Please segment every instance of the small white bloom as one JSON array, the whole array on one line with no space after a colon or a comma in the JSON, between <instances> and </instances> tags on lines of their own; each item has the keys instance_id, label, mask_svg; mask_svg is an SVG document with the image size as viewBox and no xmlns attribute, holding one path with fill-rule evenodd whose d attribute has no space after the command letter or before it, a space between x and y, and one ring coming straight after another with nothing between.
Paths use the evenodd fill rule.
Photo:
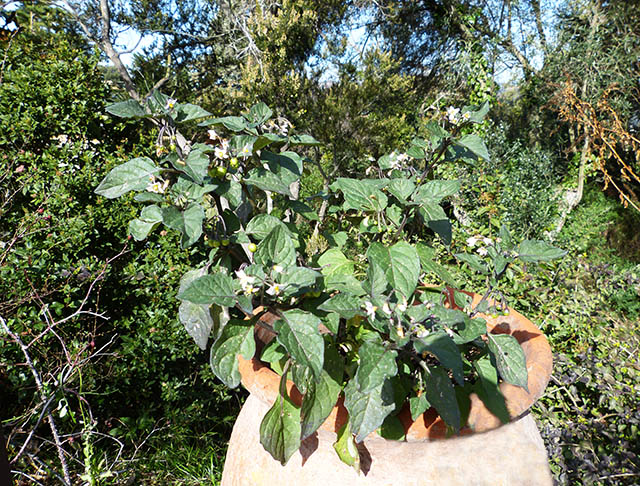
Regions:
<instances>
[{"instance_id":1,"label":"small white bloom","mask_svg":"<svg viewBox=\"0 0 640 486\"><path fill-rule=\"evenodd\" d=\"M470 114L469 112L465 112L462 116L462 118L464 121L468 121L469 120L471 115Z\"/></svg>"},{"instance_id":2,"label":"small white bloom","mask_svg":"<svg viewBox=\"0 0 640 486\"><path fill-rule=\"evenodd\" d=\"M488 253L487 249L484 247L480 247L475 251L481 256L485 257Z\"/></svg>"},{"instance_id":3,"label":"small white bloom","mask_svg":"<svg viewBox=\"0 0 640 486\"><path fill-rule=\"evenodd\" d=\"M277 265L273 265L272 270L276 273L280 273L284 270L282 266L275 264Z\"/></svg>"},{"instance_id":4,"label":"small white bloom","mask_svg":"<svg viewBox=\"0 0 640 486\"><path fill-rule=\"evenodd\" d=\"M275 296L280 295L284 287L276 283L275 283L265 292L270 295Z\"/></svg>"},{"instance_id":5,"label":"small white bloom","mask_svg":"<svg viewBox=\"0 0 640 486\"><path fill-rule=\"evenodd\" d=\"M370 301L366 301L364 305L365 305L365 309L368 317L370 318L374 318L377 310L377 307L373 305Z\"/></svg>"},{"instance_id":6,"label":"small white bloom","mask_svg":"<svg viewBox=\"0 0 640 486\"><path fill-rule=\"evenodd\" d=\"M170 98L166 101L165 110L173 109L177 101L176 99Z\"/></svg>"},{"instance_id":7,"label":"small white bloom","mask_svg":"<svg viewBox=\"0 0 640 486\"><path fill-rule=\"evenodd\" d=\"M459 115L460 109L452 106L451 106L447 109L446 114L446 116L449 122L453 124L457 124L459 120Z\"/></svg>"},{"instance_id":8,"label":"small white bloom","mask_svg":"<svg viewBox=\"0 0 640 486\"><path fill-rule=\"evenodd\" d=\"M150 177L151 181L149 185L145 188L149 192L160 194L164 194L169 184L169 181L160 179L156 180L155 178Z\"/></svg>"},{"instance_id":9,"label":"small white bloom","mask_svg":"<svg viewBox=\"0 0 640 486\"><path fill-rule=\"evenodd\" d=\"M487 237L484 237L483 239L483 243L486 245L492 245L492 243L493 243L491 239Z\"/></svg>"},{"instance_id":10,"label":"small white bloom","mask_svg":"<svg viewBox=\"0 0 640 486\"><path fill-rule=\"evenodd\" d=\"M389 302L385 302L382 307L383 312L388 315L391 315L392 313L392 312L388 303Z\"/></svg>"},{"instance_id":11,"label":"small white bloom","mask_svg":"<svg viewBox=\"0 0 640 486\"><path fill-rule=\"evenodd\" d=\"M228 151L226 147L222 146L223 147L216 147L214 150L214 154L216 158L221 159L225 159L229 157Z\"/></svg>"},{"instance_id":12,"label":"small white bloom","mask_svg":"<svg viewBox=\"0 0 640 486\"><path fill-rule=\"evenodd\" d=\"M430 331L425 328L421 326L420 326L416 335L419 338L423 338L429 335Z\"/></svg>"},{"instance_id":13,"label":"small white bloom","mask_svg":"<svg viewBox=\"0 0 640 486\"><path fill-rule=\"evenodd\" d=\"M365 170L365 175L370 176L373 171L374 171L374 167L371 166L369 167Z\"/></svg>"},{"instance_id":14,"label":"small white bloom","mask_svg":"<svg viewBox=\"0 0 640 486\"><path fill-rule=\"evenodd\" d=\"M471 247L471 248L475 246L475 245L478 241L478 238L474 236L473 236L471 237L470 237L466 240L467 246Z\"/></svg>"},{"instance_id":15,"label":"small white bloom","mask_svg":"<svg viewBox=\"0 0 640 486\"><path fill-rule=\"evenodd\" d=\"M251 148L249 145L245 145L242 149L240 155L244 158L246 158L250 156L251 154Z\"/></svg>"},{"instance_id":16,"label":"small white bloom","mask_svg":"<svg viewBox=\"0 0 640 486\"><path fill-rule=\"evenodd\" d=\"M209 139L214 140L216 140L220 138L216 131L212 129L211 129L207 131Z\"/></svg>"},{"instance_id":17,"label":"small white bloom","mask_svg":"<svg viewBox=\"0 0 640 486\"><path fill-rule=\"evenodd\" d=\"M243 270L239 270L235 272L237 277L240 282L241 287L245 293L252 293L253 289L252 285L255 281L256 277L247 275Z\"/></svg>"},{"instance_id":18,"label":"small white bloom","mask_svg":"<svg viewBox=\"0 0 640 486\"><path fill-rule=\"evenodd\" d=\"M396 332L400 338L404 338L405 335L404 330L404 329L399 323L396 328Z\"/></svg>"},{"instance_id":19,"label":"small white bloom","mask_svg":"<svg viewBox=\"0 0 640 486\"><path fill-rule=\"evenodd\" d=\"M396 309L403 313L407 310L408 304L406 299L402 299L404 300L396 306Z\"/></svg>"},{"instance_id":20,"label":"small white bloom","mask_svg":"<svg viewBox=\"0 0 640 486\"><path fill-rule=\"evenodd\" d=\"M409 158L409 156L405 153L403 153L398 155L397 159L399 163L403 163L407 161Z\"/></svg>"}]
</instances>

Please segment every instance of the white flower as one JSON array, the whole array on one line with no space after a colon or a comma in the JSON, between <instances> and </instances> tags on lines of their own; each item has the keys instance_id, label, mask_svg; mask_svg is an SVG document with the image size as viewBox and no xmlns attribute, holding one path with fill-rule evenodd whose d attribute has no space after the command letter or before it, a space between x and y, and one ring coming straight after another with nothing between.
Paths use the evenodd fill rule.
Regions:
<instances>
[{"instance_id":1,"label":"white flower","mask_svg":"<svg viewBox=\"0 0 640 486\"><path fill-rule=\"evenodd\" d=\"M409 156L405 153L403 153L398 155L397 159L399 163L403 163L407 161L409 158Z\"/></svg>"},{"instance_id":2,"label":"white flower","mask_svg":"<svg viewBox=\"0 0 640 486\"><path fill-rule=\"evenodd\" d=\"M404 329L399 323L396 328L396 332L400 338L404 338L405 335L404 330Z\"/></svg>"},{"instance_id":3,"label":"white flower","mask_svg":"<svg viewBox=\"0 0 640 486\"><path fill-rule=\"evenodd\" d=\"M460 109L452 106L451 106L447 109L446 114L446 116L449 122L453 124L457 124L459 120L459 115Z\"/></svg>"},{"instance_id":4,"label":"white flower","mask_svg":"<svg viewBox=\"0 0 640 486\"><path fill-rule=\"evenodd\" d=\"M486 245L492 245L492 243L493 243L491 239L487 237L484 237L483 239L483 243Z\"/></svg>"},{"instance_id":5,"label":"white flower","mask_svg":"<svg viewBox=\"0 0 640 486\"><path fill-rule=\"evenodd\" d=\"M369 167L365 170L365 175L370 176L373 171L375 170L374 167L371 166Z\"/></svg>"},{"instance_id":6,"label":"white flower","mask_svg":"<svg viewBox=\"0 0 640 486\"><path fill-rule=\"evenodd\" d=\"M146 188L147 191L152 193L163 194L166 190L169 184L169 180L161 180L163 179L156 180L155 177L151 176L149 185Z\"/></svg>"},{"instance_id":7,"label":"white flower","mask_svg":"<svg viewBox=\"0 0 640 486\"><path fill-rule=\"evenodd\" d=\"M265 292L270 295L275 296L279 295L282 291L284 287L283 287L276 283L275 283Z\"/></svg>"},{"instance_id":8,"label":"white flower","mask_svg":"<svg viewBox=\"0 0 640 486\"><path fill-rule=\"evenodd\" d=\"M392 312L388 303L389 302L385 302L382 307L383 312L388 315L391 315L392 313Z\"/></svg>"},{"instance_id":9,"label":"white flower","mask_svg":"<svg viewBox=\"0 0 640 486\"><path fill-rule=\"evenodd\" d=\"M465 112L462 116L462 118L464 121L468 121L469 120L471 115L470 114L469 112Z\"/></svg>"},{"instance_id":10,"label":"white flower","mask_svg":"<svg viewBox=\"0 0 640 486\"><path fill-rule=\"evenodd\" d=\"M250 156L251 154L251 148L249 145L245 145L242 149L240 155L244 158L246 158Z\"/></svg>"},{"instance_id":11,"label":"white flower","mask_svg":"<svg viewBox=\"0 0 640 486\"><path fill-rule=\"evenodd\" d=\"M228 150L226 149L228 148L223 145L222 147L216 147L214 150L214 154L216 158L221 159L225 159L229 157Z\"/></svg>"},{"instance_id":12,"label":"white flower","mask_svg":"<svg viewBox=\"0 0 640 486\"><path fill-rule=\"evenodd\" d=\"M485 257L488 253L487 249L484 247L480 247L475 251L481 256Z\"/></svg>"},{"instance_id":13,"label":"white flower","mask_svg":"<svg viewBox=\"0 0 640 486\"><path fill-rule=\"evenodd\" d=\"M479 239L477 237L473 236L471 237L470 237L466 240L467 246L471 247L471 248L475 246Z\"/></svg>"},{"instance_id":14,"label":"white flower","mask_svg":"<svg viewBox=\"0 0 640 486\"><path fill-rule=\"evenodd\" d=\"M253 284L255 281L256 277L252 276L248 276L243 270L239 270L235 272L235 273L239 281L243 292L248 295L257 292L258 289L253 286Z\"/></svg>"},{"instance_id":15,"label":"white flower","mask_svg":"<svg viewBox=\"0 0 640 486\"><path fill-rule=\"evenodd\" d=\"M272 270L276 273L280 273L284 270L282 266L275 264L277 265L273 265Z\"/></svg>"},{"instance_id":16,"label":"white flower","mask_svg":"<svg viewBox=\"0 0 640 486\"><path fill-rule=\"evenodd\" d=\"M423 338L429 335L430 331L425 328L421 326L420 326L416 335L419 338Z\"/></svg>"},{"instance_id":17,"label":"white flower","mask_svg":"<svg viewBox=\"0 0 640 486\"><path fill-rule=\"evenodd\" d=\"M364 305L365 305L365 309L368 317L370 318L374 318L377 310L377 307L373 305L370 301L366 301Z\"/></svg>"},{"instance_id":18,"label":"white flower","mask_svg":"<svg viewBox=\"0 0 640 486\"><path fill-rule=\"evenodd\" d=\"M165 110L173 109L177 101L176 99L170 98L166 101Z\"/></svg>"},{"instance_id":19,"label":"white flower","mask_svg":"<svg viewBox=\"0 0 640 486\"><path fill-rule=\"evenodd\" d=\"M216 131L212 129L211 129L207 131L209 139L214 140L220 138Z\"/></svg>"},{"instance_id":20,"label":"white flower","mask_svg":"<svg viewBox=\"0 0 640 486\"><path fill-rule=\"evenodd\" d=\"M406 299L403 299L403 301L401 303L397 304L396 309L403 313L407 310L408 304Z\"/></svg>"}]
</instances>

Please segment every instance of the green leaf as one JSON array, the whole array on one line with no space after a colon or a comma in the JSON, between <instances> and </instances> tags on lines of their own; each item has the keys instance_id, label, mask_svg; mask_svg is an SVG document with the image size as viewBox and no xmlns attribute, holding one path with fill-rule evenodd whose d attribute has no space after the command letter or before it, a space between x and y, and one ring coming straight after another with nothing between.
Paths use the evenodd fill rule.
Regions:
<instances>
[{"instance_id":1,"label":"green leaf","mask_svg":"<svg viewBox=\"0 0 640 486\"><path fill-rule=\"evenodd\" d=\"M416 250L419 256L421 265L423 271L433 273L450 286L457 287L458 283L445 267L434 261L435 257L435 251L431 248L424 244L418 243L416 246Z\"/></svg>"},{"instance_id":2,"label":"green leaf","mask_svg":"<svg viewBox=\"0 0 640 486\"><path fill-rule=\"evenodd\" d=\"M478 135L474 134L468 134L455 141L454 143L470 151L477 156L482 158L486 160L486 161L490 161L490 156L487 148L484 142Z\"/></svg>"},{"instance_id":3,"label":"green leaf","mask_svg":"<svg viewBox=\"0 0 640 486\"><path fill-rule=\"evenodd\" d=\"M454 387L445 369L440 367L432 367L424 373L425 387L425 394L428 401L436 410L447 425L457 433L460 428L461 415Z\"/></svg>"},{"instance_id":4,"label":"green leaf","mask_svg":"<svg viewBox=\"0 0 640 486\"><path fill-rule=\"evenodd\" d=\"M226 385L231 388L235 388L239 385L241 378L239 371L237 356L241 355L246 359L252 359L255 353L254 324L253 320L241 320L233 319L228 322L223 329L220 336L212 346L210 354L210 365L215 375Z\"/></svg>"},{"instance_id":5,"label":"green leaf","mask_svg":"<svg viewBox=\"0 0 640 486\"><path fill-rule=\"evenodd\" d=\"M388 285L388 281L384 269L378 264L370 259L368 268L367 269L367 279L364 284L368 295L373 298L377 298L386 293Z\"/></svg>"},{"instance_id":6,"label":"green leaf","mask_svg":"<svg viewBox=\"0 0 640 486\"><path fill-rule=\"evenodd\" d=\"M365 180L345 178L338 178L338 180L331 185L331 189L335 191L339 190L343 193L345 201L344 208L346 210L350 209L368 211L381 211L387 206L388 198L380 189L386 185L388 181L382 180Z\"/></svg>"},{"instance_id":7,"label":"green leaf","mask_svg":"<svg viewBox=\"0 0 640 486\"><path fill-rule=\"evenodd\" d=\"M289 141L290 145L294 146L298 145L299 146L321 146L324 144L311 136L304 134L299 135L294 135L289 137Z\"/></svg>"},{"instance_id":8,"label":"green leaf","mask_svg":"<svg viewBox=\"0 0 640 486\"><path fill-rule=\"evenodd\" d=\"M251 107L247 117L255 126L261 125L271 118L273 114L272 110L263 102L259 102Z\"/></svg>"},{"instance_id":9,"label":"green leaf","mask_svg":"<svg viewBox=\"0 0 640 486\"><path fill-rule=\"evenodd\" d=\"M197 304L209 304L214 303L226 307L232 307L235 303L236 297L233 288L233 279L221 271L212 275L205 275L189 283L187 287L178 294L178 299L188 301Z\"/></svg>"},{"instance_id":10,"label":"green leaf","mask_svg":"<svg viewBox=\"0 0 640 486\"><path fill-rule=\"evenodd\" d=\"M353 275L355 266L354 262L350 260L337 248L331 248L318 258L318 263L322 268L321 273L326 276L339 275L344 275L349 276Z\"/></svg>"},{"instance_id":11,"label":"green leaf","mask_svg":"<svg viewBox=\"0 0 640 486\"><path fill-rule=\"evenodd\" d=\"M434 355L443 366L451 370L454 378L461 386L464 382L463 363L460 351L452 338L447 335L444 331L436 331L414 341L414 348L420 354L426 351Z\"/></svg>"},{"instance_id":12,"label":"green leaf","mask_svg":"<svg viewBox=\"0 0 640 486\"><path fill-rule=\"evenodd\" d=\"M159 207L155 205L151 205L146 207L142 210L139 218L132 220L129 224L129 232L137 242L146 238L149 233L156 225L162 221L162 213Z\"/></svg>"},{"instance_id":13,"label":"green leaf","mask_svg":"<svg viewBox=\"0 0 640 486\"><path fill-rule=\"evenodd\" d=\"M185 165L180 169L197 183L202 184L207 173L209 162L208 156L200 150L191 150L184 161Z\"/></svg>"},{"instance_id":14,"label":"green leaf","mask_svg":"<svg viewBox=\"0 0 640 486\"><path fill-rule=\"evenodd\" d=\"M282 318L274 322L274 329L277 333L278 342L282 344L295 361L303 365L311 368L316 378L321 372L323 367L324 355L324 341L319 331L320 319L313 314L299 310L294 309L282 313Z\"/></svg>"},{"instance_id":15,"label":"green leaf","mask_svg":"<svg viewBox=\"0 0 640 486\"><path fill-rule=\"evenodd\" d=\"M390 440L402 441L406 439L406 435L403 423L396 415L388 415L385 419L382 425L378 430L378 434L385 439Z\"/></svg>"},{"instance_id":16,"label":"green leaf","mask_svg":"<svg viewBox=\"0 0 640 486\"><path fill-rule=\"evenodd\" d=\"M353 429L353 433L356 434L356 442L361 442L371 433L381 426L387 416L395 409L393 388L390 381L387 380L376 388L364 393L360 391L355 380L351 379L344 389L344 394L345 398L344 403L345 407L349 413L349 420Z\"/></svg>"},{"instance_id":17,"label":"green leaf","mask_svg":"<svg viewBox=\"0 0 640 486\"><path fill-rule=\"evenodd\" d=\"M484 275L488 275L488 268L486 264L482 262L482 261L477 255L469 254L458 253L454 255L458 260L468 264L472 269Z\"/></svg>"},{"instance_id":18,"label":"green leaf","mask_svg":"<svg viewBox=\"0 0 640 486\"><path fill-rule=\"evenodd\" d=\"M388 186L388 191L400 201L406 203L408 199L411 195L415 189L415 185L413 181L409 179L403 178L398 178L396 179L391 179Z\"/></svg>"},{"instance_id":19,"label":"green leaf","mask_svg":"<svg viewBox=\"0 0 640 486\"><path fill-rule=\"evenodd\" d=\"M460 338L457 342L458 344L462 344L473 341L482 335L487 333L486 320L479 318L472 319L465 315L464 322L458 325L456 330Z\"/></svg>"},{"instance_id":20,"label":"green leaf","mask_svg":"<svg viewBox=\"0 0 640 486\"><path fill-rule=\"evenodd\" d=\"M183 324L188 334L193 338L200 349L205 350L209 336L214 325L214 321L211 315L209 304L197 304L187 301L182 301L179 307L178 314L180 322ZM206 274L207 268L203 268L192 270L184 274L180 281L179 294L183 292L192 281Z\"/></svg>"},{"instance_id":21,"label":"green leaf","mask_svg":"<svg viewBox=\"0 0 640 486\"><path fill-rule=\"evenodd\" d=\"M492 363L489 355L486 355L474 362L474 367L477 372L480 379L479 383L476 383L475 391L488 409L501 420L501 422L507 424L510 420L510 416L505 403L505 399L499 388L498 372Z\"/></svg>"},{"instance_id":22,"label":"green leaf","mask_svg":"<svg viewBox=\"0 0 640 486\"><path fill-rule=\"evenodd\" d=\"M287 229L282 226L276 226L260 244L258 250L255 254L255 261L259 264L270 267L276 264L281 265L284 267L294 266L296 262L296 253L294 244Z\"/></svg>"},{"instance_id":23,"label":"green leaf","mask_svg":"<svg viewBox=\"0 0 640 486\"><path fill-rule=\"evenodd\" d=\"M361 303L360 299L352 295L340 293L327 300L318 307L318 310L329 312L334 312L344 318L348 319L360 314L361 314Z\"/></svg>"},{"instance_id":24,"label":"green leaf","mask_svg":"<svg viewBox=\"0 0 640 486\"><path fill-rule=\"evenodd\" d=\"M411 297L417 284L420 274L420 260L416 249L411 245L402 241L388 248L377 242L372 244L367 252L367 258L384 269L387 278L392 287L400 293L407 299Z\"/></svg>"},{"instance_id":25,"label":"green leaf","mask_svg":"<svg viewBox=\"0 0 640 486\"><path fill-rule=\"evenodd\" d=\"M285 225L280 219L268 214L258 214L248 223L245 232L254 236L256 239L261 240L265 239L275 228L280 226L286 229L288 234L288 230Z\"/></svg>"},{"instance_id":26,"label":"green leaf","mask_svg":"<svg viewBox=\"0 0 640 486\"><path fill-rule=\"evenodd\" d=\"M420 202L419 212L422 217L427 223L431 221L442 221L448 219L442 207L437 203Z\"/></svg>"},{"instance_id":27,"label":"green leaf","mask_svg":"<svg viewBox=\"0 0 640 486\"><path fill-rule=\"evenodd\" d=\"M322 372L314 379L309 380L307 390L304 396L301 409L302 420L301 427L301 437L303 440L313 434L328 417L336 403L342 388L342 384L344 369L344 365L340 356L335 348L326 346L325 351L324 363Z\"/></svg>"},{"instance_id":28,"label":"green leaf","mask_svg":"<svg viewBox=\"0 0 640 486\"><path fill-rule=\"evenodd\" d=\"M111 199L116 198L130 191L143 191L150 183L152 178L161 171L152 160L146 157L139 157L131 160L112 169L102 181L96 189L94 193Z\"/></svg>"},{"instance_id":29,"label":"green leaf","mask_svg":"<svg viewBox=\"0 0 640 486\"><path fill-rule=\"evenodd\" d=\"M134 196L134 200L138 202L149 202L158 203L164 201L164 196L161 194L146 192L142 192Z\"/></svg>"},{"instance_id":30,"label":"green leaf","mask_svg":"<svg viewBox=\"0 0 640 486\"><path fill-rule=\"evenodd\" d=\"M523 240L520 244L517 250L518 255L521 260L528 262L551 261L565 256L567 252L557 248L541 240Z\"/></svg>"},{"instance_id":31,"label":"green leaf","mask_svg":"<svg viewBox=\"0 0 640 486\"><path fill-rule=\"evenodd\" d=\"M105 110L109 113L115 116L123 118L142 117L146 116L147 114L144 109L137 101L131 99L126 101L115 103L106 107Z\"/></svg>"},{"instance_id":32,"label":"green leaf","mask_svg":"<svg viewBox=\"0 0 640 486\"><path fill-rule=\"evenodd\" d=\"M214 125L218 126L221 125L230 130L235 132L239 132L247 128L246 121L243 117L233 116L223 117L210 119L200 123L199 126L209 126Z\"/></svg>"},{"instance_id":33,"label":"green leaf","mask_svg":"<svg viewBox=\"0 0 640 486\"><path fill-rule=\"evenodd\" d=\"M295 452L300 448L300 410L286 395L286 390L282 390L285 396L281 394L277 397L273 405L263 418L260 427L260 442L267 452L268 451L274 459L278 461L284 466ZM286 381L286 373L282 379Z\"/></svg>"},{"instance_id":34,"label":"green leaf","mask_svg":"<svg viewBox=\"0 0 640 486\"><path fill-rule=\"evenodd\" d=\"M416 192L413 198L414 201L421 203L436 204L446 197L456 194L460 188L460 182L456 180L430 180L421 185Z\"/></svg>"},{"instance_id":35,"label":"green leaf","mask_svg":"<svg viewBox=\"0 0 640 486\"><path fill-rule=\"evenodd\" d=\"M199 106L189 103L185 103L183 104L178 104L175 108L174 120L179 123L182 123L193 120L206 117L213 115Z\"/></svg>"},{"instance_id":36,"label":"green leaf","mask_svg":"<svg viewBox=\"0 0 640 486\"><path fill-rule=\"evenodd\" d=\"M317 279L321 277L320 273L309 268L303 267L287 267L278 278L279 283L285 286L284 293L287 296L294 296L305 292L316 286Z\"/></svg>"},{"instance_id":37,"label":"green leaf","mask_svg":"<svg viewBox=\"0 0 640 486\"><path fill-rule=\"evenodd\" d=\"M334 449L343 463L354 468L359 474L360 470L360 459L358 450L352 433L351 433L349 421L347 421L340 429L337 434L337 439L334 445Z\"/></svg>"},{"instance_id":38,"label":"green leaf","mask_svg":"<svg viewBox=\"0 0 640 486\"><path fill-rule=\"evenodd\" d=\"M528 375L525 356L521 346L517 340L512 336L508 334L494 334L488 333L488 347L495 360L499 373L503 380L514 385L519 386L528 391Z\"/></svg>"},{"instance_id":39,"label":"green leaf","mask_svg":"<svg viewBox=\"0 0 640 486\"><path fill-rule=\"evenodd\" d=\"M181 246L185 248L196 242L202 234L202 223L205 217L204 209L198 204L190 204L183 212L173 206L162 209L163 221L165 225L182 233Z\"/></svg>"},{"instance_id":40,"label":"green leaf","mask_svg":"<svg viewBox=\"0 0 640 486\"><path fill-rule=\"evenodd\" d=\"M264 150L261 154L261 161L268 164L268 169L261 167L251 169L244 181L248 184L259 188L265 191L269 191L293 197L290 188L291 184L299 180L302 173L302 166L301 161L298 155L292 152L284 152L279 154L275 154Z\"/></svg>"},{"instance_id":41,"label":"green leaf","mask_svg":"<svg viewBox=\"0 0 640 486\"><path fill-rule=\"evenodd\" d=\"M501 240L501 247L510 252L513 248L513 244L511 236L507 226L503 224L499 231L499 236Z\"/></svg>"},{"instance_id":42,"label":"green leaf","mask_svg":"<svg viewBox=\"0 0 640 486\"><path fill-rule=\"evenodd\" d=\"M445 245L448 246L451 244L452 236L452 227L451 222L447 219L443 219L439 220L429 220L427 224L430 229L440 237Z\"/></svg>"},{"instance_id":43,"label":"green leaf","mask_svg":"<svg viewBox=\"0 0 640 486\"><path fill-rule=\"evenodd\" d=\"M316 221L319 219L318 215L315 210L306 204L299 201L288 201L287 204L292 210L301 215L307 219L312 221Z\"/></svg>"},{"instance_id":44,"label":"green leaf","mask_svg":"<svg viewBox=\"0 0 640 486\"><path fill-rule=\"evenodd\" d=\"M361 393L365 393L382 385L387 378L394 376L397 372L396 358L398 353L394 350L388 349L382 345L374 342L366 341L360 347L358 353L360 360L354 379L356 382Z\"/></svg>"},{"instance_id":45,"label":"green leaf","mask_svg":"<svg viewBox=\"0 0 640 486\"><path fill-rule=\"evenodd\" d=\"M467 113L470 115L469 120L474 123L482 123L490 108L490 105L488 101L485 101L482 105L478 106L464 106L462 110L462 114Z\"/></svg>"},{"instance_id":46,"label":"green leaf","mask_svg":"<svg viewBox=\"0 0 640 486\"><path fill-rule=\"evenodd\" d=\"M424 393L423 393L418 396L412 397L409 400L410 409L412 420L415 421L427 410L431 407L431 406Z\"/></svg>"}]
</instances>

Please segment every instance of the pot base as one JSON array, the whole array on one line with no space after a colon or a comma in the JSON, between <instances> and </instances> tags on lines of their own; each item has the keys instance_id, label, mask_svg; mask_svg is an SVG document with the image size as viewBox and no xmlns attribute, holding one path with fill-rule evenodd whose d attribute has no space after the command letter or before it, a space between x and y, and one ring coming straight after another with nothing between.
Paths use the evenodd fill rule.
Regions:
<instances>
[{"instance_id":1,"label":"pot base","mask_svg":"<svg viewBox=\"0 0 640 486\"><path fill-rule=\"evenodd\" d=\"M336 437L332 432L320 430L303 442L302 446L283 467L264 450L259 439L260 422L270 407L251 394L247 399L234 426L225 463L221 486L272 486L288 484L315 486L337 485L364 486L552 486L552 481L546 451L534 420L529 414L508 424L484 433L441 440L404 442L386 440L372 434L359 445L362 469L360 474L340 461L333 448Z\"/></svg>"}]
</instances>

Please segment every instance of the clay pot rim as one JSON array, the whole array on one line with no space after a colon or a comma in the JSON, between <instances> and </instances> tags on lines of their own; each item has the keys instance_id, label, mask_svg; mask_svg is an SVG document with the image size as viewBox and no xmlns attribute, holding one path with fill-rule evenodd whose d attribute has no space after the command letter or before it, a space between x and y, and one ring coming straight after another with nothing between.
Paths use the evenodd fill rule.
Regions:
<instances>
[{"instance_id":1,"label":"clay pot rim","mask_svg":"<svg viewBox=\"0 0 640 486\"><path fill-rule=\"evenodd\" d=\"M503 382L499 385L512 421L526 413L532 405L543 393L549 381L552 370L552 352L546 337L528 318L509 307L509 315L492 318L486 315L477 314L487 321L487 330L494 334L509 333L519 341L525 354L528 374L528 390ZM274 402L278 394L280 376L270 369L267 365L256 358L248 360L238 356L242 384L252 394L269 404ZM434 409L430 409L413 422L407 402L398 415L405 429L407 440L411 441L447 438L446 426ZM503 423L490 412L475 393L470 395L471 406L467 426L460 431L461 435L488 431L499 427ZM343 404L342 393L333 410L321 428L336 433L347 420L348 414ZM297 405L301 404L302 396L291 380L287 380L287 389L291 398ZM472 305L475 306L481 299L481 295L464 292L473 297ZM451 301L453 293L448 293Z\"/></svg>"}]
</instances>

